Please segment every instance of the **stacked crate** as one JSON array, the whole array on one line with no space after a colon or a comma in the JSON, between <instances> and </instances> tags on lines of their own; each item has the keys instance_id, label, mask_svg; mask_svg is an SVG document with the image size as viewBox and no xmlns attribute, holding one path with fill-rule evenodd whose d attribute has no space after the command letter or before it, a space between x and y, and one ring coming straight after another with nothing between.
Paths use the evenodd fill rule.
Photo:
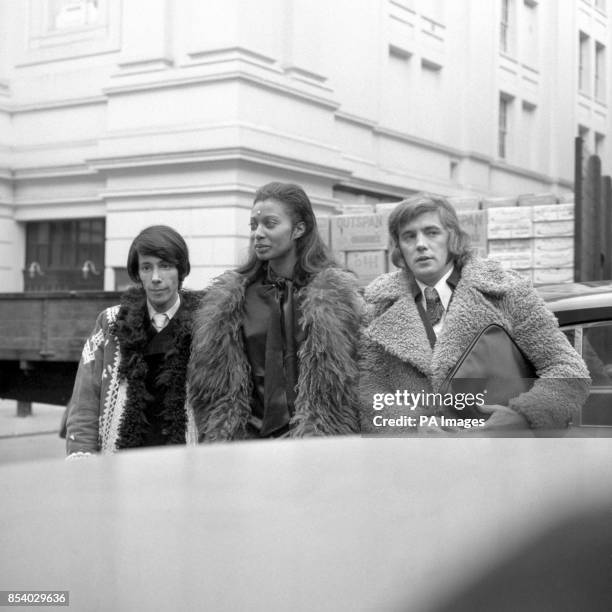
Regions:
<instances>
[{"instance_id":1,"label":"stacked crate","mask_svg":"<svg viewBox=\"0 0 612 612\"><path fill-rule=\"evenodd\" d=\"M357 274L362 285L366 285L379 275L396 269L391 260L391 251L389 247L388 226L388 217L398 203L384 203L377 205L375 213L365 214L346 214L318 219L320 232L324 240L332 250L334 255L339 263ZM469 234L475 251L482 256L486 256L487 241L485 212L480 210L459 210L458 215L462 226Z\"/></svg>"},{"instance_id":2,"label":"stacked crate","mask_svg":"<svg viewBox=\"0 0 612 612\"><path fill-rule=\"evenodd\" d=\"M487 218L488 256L500 261L504 267L513 269L530 280L532 279L533 257L532 239L533 233L533 219L531 207L501 206L486 209Z\"/></svg>"},{"instance_id":3,"label":"stacked crate","mask_svg":"<svg viewBox=\"0 0 612 612\"><path fill-rule=\"evenodd\" d=\"M488 252L488 236L486 212L483 210L456 210L460 225L464 231L466 231L470 238L470 243L475 254L481 257L486 257Z\"/></svg>"},{"instance_id":4,"label":"stacked crate","mask_svg":"<svg viewBox=\"0 0 612 612\"><path fill-rule=\"evenodd\" d=\"M566 282L573 280L574 222L574 204L571 195L558 197L551 193L522 195L514 198L502 197L479 199L474 197L448 198L456 208L461 226L470 236L472 247L478 255L499 260L504 267L513 269L535 284ZM396 269L390 258L388 231L388 217L398 203L377 204L375 213L354 213L328 217L320 217L318 221L321 235L341 265L354 271L358 276L361 284L365 285L381 274Z\"/></svg>"},{"instance_id":5,"label":"stacked crate","mask_svg":"<svg viewBox=\"0 0 612 612\"><path fill-rule=\"evenodd\" d=\"M391 213L397 206L398 202L393 202L389 203L378 203L376 206L376 212L385 215L385 223L388 229L388 223L389 217ZM393 262L391 258L392 253L392 249L390 241L388 234L387 235L386 267L386 272L391 272L398 269Z\"/></svg>"},{"instance_id":6,"label":"stacked crate","mask_svg":"<svg viewBox=\"0 0 612 612\"><path fill-rule=\"evenodd\" d=\"M320 237L327 247L331 248L330 225L330 215L315 215Z\"/></svg>"},{"instance_id":7,"label":"stacked crate","mask_svg":"<svg viewBox=\"0 0 612 612\"><path fill-rule=\"evenodd\" d=\"M339 263L357 274L362 285L366 285L379 275L388 271L388 232L387 228L388 212L379 212L367 214L353 214L330 217L330 227L331 247Z\"/></svg>"},{"instance_id":8,"label":"stacked crate","mask_svg":"<svg viewBox=\"0 0 612 612\"><path fill-rule=\"evenodd\" d=\"M573 281L574 231L574 202L556 203L556 198L550 194L539 194L519 197L516 206L488 208L487 212L488 222L488 256L502 262L504 266L516 270L535 284L557 283Z\"/></svg>"},{"instance_id":9,"label":"stacked crate","mask_svg":"<svg viewBox=\"0 0 612 612\"><path fill-rule=\"evenodd\" d=\"M533 241L533 283L538 284L568 282L573 280L574 248L574 203L569 203L551 205L534 205L533 212L534 236Z\"/></svg>"}]
</instances>

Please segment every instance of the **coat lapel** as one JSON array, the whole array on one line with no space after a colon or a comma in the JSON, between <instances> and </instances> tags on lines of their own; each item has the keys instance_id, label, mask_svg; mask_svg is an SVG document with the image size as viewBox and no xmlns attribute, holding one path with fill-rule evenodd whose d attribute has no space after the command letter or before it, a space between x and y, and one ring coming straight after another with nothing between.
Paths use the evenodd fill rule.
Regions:
<instances>
[{"instance_id":1,"label":"coat lapel","mask_svg":"<svg viewBox=\"0 0 612 612\"><path fill-rule=\"evenodd\" d=\"M386 351L404 361L411 364L427 375L431 375L432 350L422 321L412 295L408 294L401 297L379 317L374 320L364 333L371 340L381 345Z\"/></svg>"},{"instance_id":2,"label":"coat lapel","mask_svg":"<svg viewBox=\"0 0 612 612\"><path fill-rule=\"evenodd\" d=\"M508 322L499 309L482 291L462 279L456 287L445 321L444 329L438 338L434 348L431 367L433 376L432 381L436 388L442 383L448 373L461 357L466 349L479 332L490 324L495 323L508 327Z\"/></svg>"},{"instance_id":3,"label":"coat lapel","mask_svg":"<svg viewBox=\"0 0 612 612\"><path fill-rule=\"evenodd\" d=\"M486 260L470 260L463 268L446 317L444 330L439 336L432 352L425 330L410 290L410 280L403 270L383 275L374 281L366 290L366 297L376 313L370 324L364 331L364 336L382 346L387 352L412 365L430 378L435 388L439 386L478 332L491 323L497 323L512 331L508 320L499 306L499 301L506 293L507 273L499 269L499 264Z\"/></svg>"}]
</instances>

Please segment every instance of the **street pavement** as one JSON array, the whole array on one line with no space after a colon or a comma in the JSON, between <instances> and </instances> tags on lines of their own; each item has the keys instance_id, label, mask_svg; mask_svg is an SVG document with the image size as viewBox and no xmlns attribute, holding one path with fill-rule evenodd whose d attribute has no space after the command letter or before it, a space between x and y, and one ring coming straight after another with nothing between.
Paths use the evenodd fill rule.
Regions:
<instances>
[{"instance_id":1,"label":"street pavement","mask_svg":"<svg viewBox=\"0 0 612 612\"><path fill-rule=\"evenodd\" d=\"M34 461L43 459L60 458L65 457L65 441L58 436L64 406L60 406L36 403L32 404L32 414L28 417L17 417L17 401L0 399L0 465L17 462Z\"/></svg>"}]
</instances>

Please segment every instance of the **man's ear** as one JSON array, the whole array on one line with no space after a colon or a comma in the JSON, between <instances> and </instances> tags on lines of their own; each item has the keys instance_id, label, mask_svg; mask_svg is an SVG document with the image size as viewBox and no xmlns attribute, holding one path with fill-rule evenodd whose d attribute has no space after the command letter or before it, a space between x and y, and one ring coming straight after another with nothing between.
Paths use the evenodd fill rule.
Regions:
<instances>
[{"instance_id":1,"label":"man's ear","mask_svg":"<svg viewBox=\"0 0 612 612\"><path fill-rule=\"evenodd\" d=\"M306 229L306 225L303 221L299 221L301 222L296 223L293 229L292 236L295 239L297 239L304 235Z\"/></svg>"}]
</instances>

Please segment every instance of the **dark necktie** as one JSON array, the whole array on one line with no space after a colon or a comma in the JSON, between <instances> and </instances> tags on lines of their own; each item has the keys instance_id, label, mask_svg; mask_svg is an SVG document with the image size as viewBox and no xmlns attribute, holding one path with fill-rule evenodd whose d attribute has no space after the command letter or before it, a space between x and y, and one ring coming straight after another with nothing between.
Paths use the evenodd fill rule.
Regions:
<instances>
[{"instance_id":1,"label":"dark necktie","mask_svg":"<svg viewBox=\"0 0 612 612\"><path fill-rule=\"evenodd\" d=\"M425 287L424 292L426 303L426 309L430 323L431 323L432 327L436 325L441 319L444 313L444 308L442 304L438 293L436 289L431 287Z\"/></svg>"},{"instance_id":2,"label":"dark necktie","mask_svg":"<svg viewBox=\"0 0 612 612\"><path fill-rule=\"evenodd\" d=\"M293 405L293 387L297 381L292 380L291 372L285 368L285 357L284 344L293 340L293 332L286 327L288 323L292 326L292 291L293 283L289 280L277 276L272 287L276 295L272 301L266 342L264 390L264 415L260 435L265 437L281 429L288 424L290 419L289 404Z\"/></svg>"}]
</instances>

